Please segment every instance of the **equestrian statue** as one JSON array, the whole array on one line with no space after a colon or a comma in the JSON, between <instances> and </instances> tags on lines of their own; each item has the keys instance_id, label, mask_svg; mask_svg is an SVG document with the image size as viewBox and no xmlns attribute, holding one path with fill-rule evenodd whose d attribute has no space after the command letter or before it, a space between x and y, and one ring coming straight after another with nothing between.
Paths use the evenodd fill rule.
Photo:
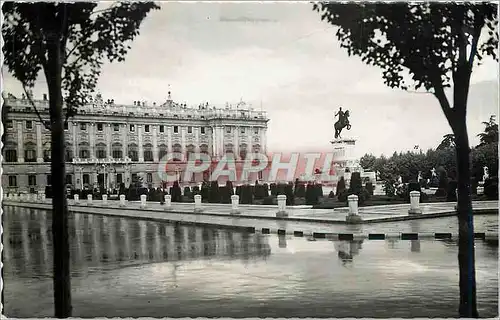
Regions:
<instances>
[{"instance_id":1,"label":"equestrian statue","mask_svg":"<svg viewBox=\"0 0 500 320\"><path fill-rule=\"evenodd\" d=\"M341 106L338 111L335 115L335 117L339 116L339 119L335 122L334 126L335 132L335 139L341 138L340 134L343 128L347 128L347 130L351 130L351 126L349 122L349 110L343 111Z\"/></svg>"}]
</instances>

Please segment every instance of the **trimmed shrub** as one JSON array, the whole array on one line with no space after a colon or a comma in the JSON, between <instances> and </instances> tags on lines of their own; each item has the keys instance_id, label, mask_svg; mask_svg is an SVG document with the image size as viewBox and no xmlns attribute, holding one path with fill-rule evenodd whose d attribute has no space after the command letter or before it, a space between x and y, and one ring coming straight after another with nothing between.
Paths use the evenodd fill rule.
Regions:
<instances>
[{"instance_id":1,"label":"trimmed shrub","mask_svg":"<svg viewBox=\"0 0 500 320\"><path fill-rule=\"evenodd\" d=\"M345 180L343 176L341 176L341 177L337 183L336 191L336 195L338 196L344 192L346 188Z\"/></svg>"},{"instance_id":2,"label":"trimmed shrub","mask_svg":"<svg viewBox=\"0 0 500 320\"><path fill-rule=\"evenodd\" d=\"M173 185L170 189L171 201L174 202L181 202L182 199L180 198L182 197L181 193L181 189L178 181L174 181Z\"/></svg>"},{"instance_id":3,"label":"trimmed shrub","mask_svg":"<svg viewBox=\"0 0 500 320\"><path fill-rule=\"evenodd\" d=\"M328 196L328 198L332 199L335 198L335 193L332 191L331 190Z\"/></svg>"},{"instance_id":4,"label":"trimmed shrub","mask_svg":"<svg viewBox=\"0 0 500 320\"><path fill-rule=\"evenodd\" d=\"M373 195L374 191L374 187L372 183L373 182L367 182L365 186L365 188L368 193L369 197Z\"/></svg>"},{"instance_id":5,"label":"trimmed shrub","mask_svg":"<svg viewBox=\"0 0 500 320\"><path fill-rule=\"evenodd\" d=\"M220 197L218 181L212 181L210 186L209 195L209 203L220 203Z\"/></svg>"},{"instance_id":6,"label":"trimmed shrub","mask_svg":"<svg viewBox=\"0 0 500 320\"><path fill-rule=\"evenodd\" d=\"M306 202L306 205L316 205L319 203L318 190L318 189L314 184L308 183L307 185L305 198Z\"/></svg>"},{"instance_id":7,"label":"trimmed shrub","mask_svg":"<svg viewBox=\"0 0 500 320\"><path fill-rule=\"evenodd\" d=\"M494 176L485 180L484 187L484 194L487 198L489 200L498 200L498 177Z\"/></svg>"},{"instance_id":8,"label":"trimmed shrub","mask_svg":"<svg viewBox=\"0 0 500 320\"><path fill-rule=\"evenodd\" d=\"M191 190L192 189L188 186L187 186L185 187L184 188L184 197L188 198L192 198L193 196Z\"/></svg>"},{"instance_id":9,"label":"trimmed shrub","mask_svg":"<svg viewBox=\"0 0 500 320\"><path fill-rule=\"evenodd\" d=\"M201 194L199 186L195 186L192 188L192 192L193 196L195 195L199 195Z\"/></svg>"},{"instance_id":10,"label":"trimmed shrub","mask_svg":"<svg viewBox=\"0 0 500 320\"><path fill-rule=\"evenodd\" d=\"M271 183L270 186L270 191L272 196L276 196L278 195L277 191L277 187L276 183Z\"/></svg>"},{"instance_id":11,"label":"trimmed shrub","mask_svg":"<svg viewBox=\"0 0 500 320\"><path fill-rule=\"evenodd\" d=\"M201 193L202 198L202 202L207 202L209 201L210 189L209 184L204 181L202 184L200 193Z\"/></svg>"},{"instance_id":12,"label":"trimmed shrub","mask_svg":"<svg viewBox=\"0 0 500 320\"><path fill-rule=\"evenodd\" d=\"M276 198L272 196L268 196L263 199L263 205L274 205L276 200Z\"/></svg>"},{"instance_id":13,"label":"trimmed shrub","mask_svg":"<svg viewBox=\"0 0 500 320\"><path fill-rule=\"evenodd\" d=\"M290 184L286 185L284 192L284 193L286 196L287 197L286 202L287 205L294 205L295 201L294 196L293 184L291 182Z\"/></svg>"},{"instance_id":14,"label":"trimmed shrub","mask_svg":"<svg viewBox=\"0 0 500 320\"><path fill-rule=\"evenodd\" d=\"M456 180L450 180L447 186L446 195L446 201L451 202L457 201L457 193L456 191L458 184Z\"/></svg>"}]
</instances>

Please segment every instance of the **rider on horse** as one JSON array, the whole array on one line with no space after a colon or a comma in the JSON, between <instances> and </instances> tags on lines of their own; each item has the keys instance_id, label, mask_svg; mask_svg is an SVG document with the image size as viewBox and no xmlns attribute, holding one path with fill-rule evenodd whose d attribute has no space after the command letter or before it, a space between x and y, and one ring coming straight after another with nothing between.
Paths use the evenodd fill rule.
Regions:
<instances>
[{"instance_id":1,"label":"rider on horse","mask_svg":"<svg viewBox=\"0 0 500 320\"><path fill-rule=\"evenodd\" d=\"M335 130L335 138L339 138L340 137L340 133L345 126L349 131L351 127L351 126L348 119L349 115L349 111L347 109L344 113L341 106L338 112L334 115L336 116L334 117L339 116L339 120L336 122L334 126Z\"/></svg>"}]
</instances>

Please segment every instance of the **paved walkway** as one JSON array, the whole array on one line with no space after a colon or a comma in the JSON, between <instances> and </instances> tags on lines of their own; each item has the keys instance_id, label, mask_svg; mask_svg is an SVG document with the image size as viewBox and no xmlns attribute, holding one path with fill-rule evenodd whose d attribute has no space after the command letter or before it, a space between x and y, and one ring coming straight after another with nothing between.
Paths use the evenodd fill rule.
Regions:
<instances>
[{"instance_id":1,"label":"paved walkway","mask_svg":"<svg viewBox=\"0 0 500 320\"><path fill-rule=\"evenodd\" d=\"M73 200L68 200L70 211L76 213L95 214L169 222L177 222L207 226L237 228L246 228L265 231L271 233L276 233L280 230L286 230L286 233L302 232L306 234L319 233L349 233L362 234L371 233L438 232L449 232L453 233L457 231L457 220L455 216L454 203L447 203L425 204L422 216L409 216L407 212L409 205L380 206L360 208L360 215L364 220L362 224L345 224L345 218L348 212L344 208L339 209L308 209L288 207L289 218L276 218L277 207L273 206L240 206L241 214L231 215L230 210L231 205L215 204L203 204L203 212L194 213L194 203L172 203L171 211L165 211L165 206L158 203L148 202L146 208L140 208L140 202L128 202L126 207L119 207L118 201L108 201L109 205L103 205L101 201L94 200L92 204L88 205L85 200L76 205ZM475 216L475 231L479 232L498 233L498 201L473 202L476 214L489 213ZM48 198L44 203L37 202L4 200L4 205L45 210L51 210L51 202Z\"/></svg>"}]
</instances>

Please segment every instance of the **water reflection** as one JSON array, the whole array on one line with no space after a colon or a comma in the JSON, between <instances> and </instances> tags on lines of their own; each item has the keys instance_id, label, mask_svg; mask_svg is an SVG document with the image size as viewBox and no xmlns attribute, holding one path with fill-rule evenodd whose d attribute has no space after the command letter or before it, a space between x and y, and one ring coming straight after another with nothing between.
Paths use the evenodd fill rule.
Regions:
<instances>
[{"instance_id":1,"label":"water reflection","mask_svg":"<svg viewBox=\"0 0 500 320\"><path fill-rule=\"evenodd\" d=\"M458 291L457 241L379 240L329 241L325 240L309 241L307 237L295 237L291 235L264 235L190 226L87 215L73 215L70 220L72 289L75 317L246 317L455 317ZM6 207L3 217L4 231L4 247L5 314L12 318L45 317L53 315L52 284L52 253L51 214L46 212ZM495 317L498 310L498 248L479 241L476 245L476 264L478 288L478 305L481 317ZM420 223L416 221L411 230L419 233ZM279 227L286 230L287 225L284 221Z\"/></svg>"},{"instance_id":2,"label":"water reflection","mask_svg":"<svg viewBox=\"0 0 500 320\"><path fill-rule=\"evenodd\" d=\"M270 254L270 247L264 235L243 233L190 226L99 216L75 214L69 218L69 232L71 249L71 272L76 277L96 270L122 265L200 259L239 259L246 262L252 259L261 259ZM21 277L51 277L52 263L51 213L29 209L5 207L3 218L5 251L4 258L6 271Z\"/></svg>"}]
</instances>

